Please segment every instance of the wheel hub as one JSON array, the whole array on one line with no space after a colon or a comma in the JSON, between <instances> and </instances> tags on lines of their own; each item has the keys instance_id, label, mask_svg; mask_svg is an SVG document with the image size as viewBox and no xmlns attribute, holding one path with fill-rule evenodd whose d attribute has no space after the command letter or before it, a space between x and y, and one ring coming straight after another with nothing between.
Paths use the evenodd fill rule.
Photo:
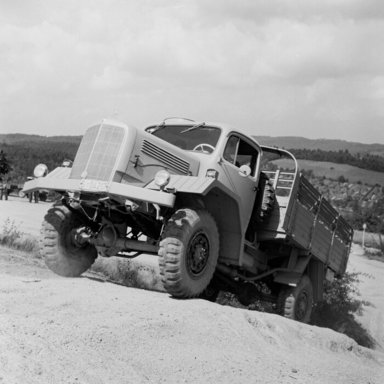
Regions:
<instances>
[{"instance_id":1,"label":"wheel hub","mask_svg":"<svg viewBox=\"0 0 384 384\"><path fill-rule=\"evenodd\" d=\"M192 239L188 248L187 259L188 271L194 276L199 275L204 269L207 264L209 257L209 242L207 238L204 233L197 233Z\"/></svg>"},{"instance_id":2,"label":"wheel hub","mask_svg":"<svg viewBox=\"0 0 384 384\"><path fill-rule=\"evenodd\" d=\"M301 292L299 296L297 297L296 302L296 306L295 311L296 317L298 320L302 320L305 316L307 311L308 305L308 297L306 293L307 292Z\"/></svg>"}]
</instances>

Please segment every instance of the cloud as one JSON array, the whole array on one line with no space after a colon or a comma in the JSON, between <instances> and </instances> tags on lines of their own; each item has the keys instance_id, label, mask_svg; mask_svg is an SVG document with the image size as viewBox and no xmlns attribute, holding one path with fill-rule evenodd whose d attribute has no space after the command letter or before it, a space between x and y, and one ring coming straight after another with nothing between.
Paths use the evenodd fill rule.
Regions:
<instances>
[{"instance_id":1,"label":"cloud","mask_svg":"<svg viewBox=\"0 0 384 384\"><path fill-rule=\"evenodd\" d=\"M375 140L382 117L384 54L381 48L384 31L384 4L377 0L299 0L294 2L286 0L269 1L265 0L187 0L180 2L168 0L149 1L97 0L37 1L15 0L0 4L0 77L1 95L0 124L18 131L40 129L42 133L54 133L54 126L63 131L64 121L76 132L94 119L119 109L123 118L143 125L166 115L183 114L205 120L219 120L252 129L257 126L261 134L300 134L305 126L307 136L344 134L354 139ZM374 128L363 137L358 131L363 124L365 116ZM24 117L17 116L22 109Z\"/></svg>"},{"instance_id":2,"label":"cloud","mask_svg":"<svg viewBox=\"0 0 384 384\"><path fill-rule=\"evenodd\" d=\"M221 21L223 18L236 20L242 23L247 20L253 23L267 22L272 19L278 18L311 22L322 20L338 20L343 18L356 20L367 19L375 19L384 17L384 3L380 0L325 0L321 1L315 0L275 0L272 2L268 0L212 0L208 1L202 0L196 0L191 2L199 5L197 7L200 17L204 18L205 14L207 20Z\"/></svg>"}]
</instances>

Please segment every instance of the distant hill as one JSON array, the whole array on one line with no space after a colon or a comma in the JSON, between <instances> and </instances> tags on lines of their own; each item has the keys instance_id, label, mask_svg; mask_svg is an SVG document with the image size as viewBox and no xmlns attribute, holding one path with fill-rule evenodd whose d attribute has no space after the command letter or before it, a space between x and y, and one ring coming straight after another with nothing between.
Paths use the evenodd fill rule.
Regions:
<instances>
[{"instance_id":1,"label":"distant hill","mask_svg":"<svg viewBox=\"0 0 384 384\"><path fill-rule=\"evenodd\" d=\"M277 146L299 151L303 149L325 151L321 159L311 155L304 157L296 155L303 169L314 171L314 175L337 179L341 176L353 182L360 181L367 184L378 183L384 187L384 172L371 172L379 169L369 166L365 171L359 163L355 163L332 160L337 151L347 151L351 154L360 154L359 159L366 155L383 156L372 160L376 166L384 157L384 144L370 144L354 143L341 140L316 140L299 137L279 137L260 136L255 137L259 143L270 146ZM74 159L77 150L81 140L82 136L47 136L20 134L0 134L0 149L4 150L11 165L12 171L9 177L20 182L31 175L36 164L44 161L51 170L65 159ZM326 161L338 162L344 164L334 164ZM333 155L330 151L334 151Z\"/></svg>"},{"instance_id":2,"label":"distant hill","mask_svg":"<svg viewBox=\"0 0 384 384\"><path fill-rule=\"evenodd\" d=\"M276 146L288 149L318 149L326 151L332 151L347 150L352 154L364 154L368 153L374 155L379 155L384 157L384 144L374 143L376 144L366 144L341 140L319 139L309 139L304 137L286 136L273 137L269 136L253 136L260 144L270 146ZM0 134L0 143L13 144L23 142L40 142L44 141L53 142L80 143L82 136L48 136L21 134Z\"/></svg>"},{"instance_id":3,"label":"distant hill","mask_svg":"<svg viewBox=\"0 0 384 384\"><path fill-rule=\"evenodd\" d=\"M275 146L287 149L318 149L326 151L332 151L347 150L352 154L367 154L383 156L384 158L384 144L374 143L376 144L367 144L352 142L341 140L319 139L308 139L303 137L285 136L278 137L262 136L253 136L260 144L268 146Z\"/></svg>"},{"instance_id":4,"label":"distant hill","mask_svg":"<svg viewBox=\"0 0 384 384\"><path fill-rule=\"evenodd\" d=\"M32 142L36 143L41 142L53 142L57 143L59 142L70 143L74 143L79 144L81 140L82 136L42 136L38 135L20 134L0 134L0 144L6 144L11 145L15 144Z\"/></svg>"},{"instance_id":5,"label":"distant hill","mask_svg":"<svg viewBox=\"0 0 384 384\"><path fill-rule=\"evenodd\" d=\"M324 177L328 179L337 180L342 177L352 183L360 183L370 185L380 184L379 185L384 187L384 172L379 172L363 169L346 164L340 164L329 162L323 162L307 160L302 160L298 159L298 165L301 170L312 171L314 177ZM290 166L290 162L286 160L275 160L274 163L283 168Z\"/></svg>"}]
</instances>

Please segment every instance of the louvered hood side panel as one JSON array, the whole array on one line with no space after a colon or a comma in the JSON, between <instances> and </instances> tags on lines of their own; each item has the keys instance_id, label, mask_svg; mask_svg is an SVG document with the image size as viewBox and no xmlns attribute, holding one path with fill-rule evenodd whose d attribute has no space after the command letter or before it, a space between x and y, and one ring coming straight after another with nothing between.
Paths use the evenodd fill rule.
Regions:
<instances>
[{"instance_id":1,"label":"louvered hood side panel","mask_svg":"<svg viewBox=\"0 0 384 384\"><path fill-rule=\"evenodd\" d=\"M190 167L189 163L183 159L159 147L153 143L147 140L143 140L142 149L141 147L141 152L157 160L162 163L166 166L176 171L181 174L188 175Z\"/></svg>"}]
</instances>

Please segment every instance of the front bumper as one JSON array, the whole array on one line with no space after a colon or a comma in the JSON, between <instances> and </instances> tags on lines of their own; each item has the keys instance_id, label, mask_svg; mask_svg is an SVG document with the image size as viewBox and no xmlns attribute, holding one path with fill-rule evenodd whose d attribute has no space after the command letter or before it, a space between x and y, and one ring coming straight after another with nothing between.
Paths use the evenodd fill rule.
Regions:
<instances>
[{"instance_id":1,"label":"front bumper","mask_svg":"<svg viewBox=\"0 0 384 384\"><path fill-rule=\"evenodd\" d=\"M47 190L60 191L77 192L94 193L120 196L129 199L142 201L169 207L174 207L175 198L174 194L161 191L157 191L145 188L113 182L108 182L96 180L80 179L62 179L50 177L45 177L32 180L25 183L23 190L24 193L28 193L33 191L42 189Z\"/></svg>"}]
</instances>

